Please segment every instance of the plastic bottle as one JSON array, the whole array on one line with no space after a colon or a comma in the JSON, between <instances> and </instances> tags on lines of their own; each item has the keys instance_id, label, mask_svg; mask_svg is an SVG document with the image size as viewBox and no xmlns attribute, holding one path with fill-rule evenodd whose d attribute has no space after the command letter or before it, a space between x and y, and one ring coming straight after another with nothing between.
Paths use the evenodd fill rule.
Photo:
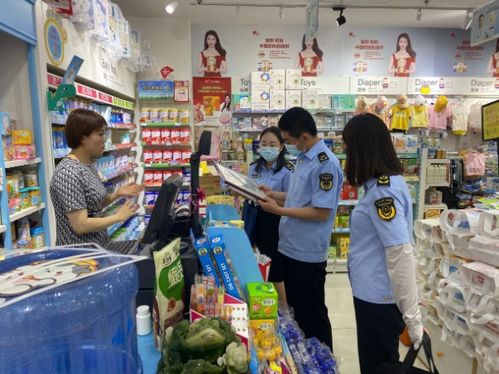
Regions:
<instances>
[{"instance_id":1,"label":"plastic bottle","mask_svg":"<svg viewBox=\"0 0 499 374\"><path fill-rule=\"evenodd\" d=\"M138 307L137 308L137 312L136 316L137 324L137 335L149 335L151 332L151 316L150 312L149 307L148 305L142 305Z\"/></svg>"}]
</instances>

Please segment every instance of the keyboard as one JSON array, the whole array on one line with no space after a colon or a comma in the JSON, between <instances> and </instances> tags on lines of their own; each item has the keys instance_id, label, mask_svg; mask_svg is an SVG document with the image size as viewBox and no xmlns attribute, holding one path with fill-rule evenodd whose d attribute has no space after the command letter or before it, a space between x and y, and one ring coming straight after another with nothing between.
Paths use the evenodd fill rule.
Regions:
<instances>
[{"instance_id":1,"label":"keyboard","mask_svg":"<svg viewBox=\"0 0 499 374\"><path fill-rule=\"evenodd\" d=\"M136 253L138 249L139 241L137 240L126 240L124 241L110 241L106 249L112 251L117 252L121 254L134 254Z\"/></svg>"}]
</instances>

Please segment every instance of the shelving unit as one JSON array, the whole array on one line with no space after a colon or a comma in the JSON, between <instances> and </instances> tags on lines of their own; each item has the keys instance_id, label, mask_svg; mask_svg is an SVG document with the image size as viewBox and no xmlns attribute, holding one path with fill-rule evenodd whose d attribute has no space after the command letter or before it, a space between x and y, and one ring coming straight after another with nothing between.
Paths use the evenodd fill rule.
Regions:
<instances>
[{"instance_id":1,"label":"shelving unit","mask_svg":"<svg viewBox=\"0 0 499 374\"><path fill-rule=\"evenodd\" d=\"M182 161L187 159L186 153L189 159L194 147L194 130L192 118L192 100L179 102L171 98L161 98L163 99L140 97L141 91L139 88L139 107L141 115L140 122L140 138L139 143L141 163L139 168L144 172L143 180L146 191L141 198L144 204L144 214L150 214L154 206L144 199L149 194L153 194L158 193L162 182L170 173L181 173L186 178L190 173L190 163L185 162L179 162L176 158L174 162L164 162L171 160L163 155L163 162L145 162L144 152L172 152L172 157L176 150L182 152ZM175 131L184 134L179 141L163 136L165 130L170 132L170 138ZM190 189L190 179L185 179L182 187L183 193L187 193L187 189ZM148 180L152 173L162 175L161 182L157 178L152 182ZM163 132L161 137L152 137L154 130ZM185 142L187 130L189 142ZM151 138L150 138L145 134L150 132ZM160 110L165 117L160 117ZM171 112L177 112L175 117ZM186 115L188 111L188 119Z\"/></svg>"},{"instance_id":2,"label":"shelving unit","mask_svg":"<svg viewBox=\"0 0 499 374\"><path fill-rule=\"evenodd\" d=\"M21 218L37 213L36 220L44 232L44 245L48 246L50 242L50 235L48 215L45 205L47 198L47 191L45 169L42 165L45 160L44 149L42 142L42 132L40 104L37 70L37 41L35 19L35 1L16 1L2 3L3 10L0 14L0 43L8 53L4 53L0 61L0 68L3 75L9 78L1 80L0 87L0 112L7 112L15 115L18 129L31 129L33 136L34 144L36 148L36 159L27 161L5 161L4 152L0 152L0 164L3 184L7 183L6 172L24 166L30 166L36 169L41 196L41 205L9 215L9 196L6 188L0 189L0 208L1 218L0 232L3 236L3 246L8 250L14 249L14 240L11 228L11 224Z\"/></svg>"},{"instance_id":3,"label":"shelving unit","mask_svg":"<svg viewBox=\"0 0 499 374\"><path fill-rule=\"evenodd\" d=\"M449 166L451 161L448 159L428 159L428 149L423 147L421 156L420 177L420 185L418 197L418 203L417 218L420 219L424 218L425 212L429 210L437 210L441 211L447 209L447 206L444 204L436 204L434 205L426 204L426 192L428 188L435 187L450 187L450 174L448 171L445 181L437 182L432 181L428 181L428 167L433 164Z\"/></svg>"}]
</instances>

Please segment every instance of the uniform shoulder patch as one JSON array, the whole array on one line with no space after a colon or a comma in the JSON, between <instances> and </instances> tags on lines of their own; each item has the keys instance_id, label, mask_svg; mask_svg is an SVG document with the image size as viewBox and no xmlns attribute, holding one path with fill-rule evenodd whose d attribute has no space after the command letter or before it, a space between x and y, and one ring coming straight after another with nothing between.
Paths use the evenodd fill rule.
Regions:
<instances>
[{"instance_id":1,"label":"uniform shoulder patch","mask_svg":"<svg viewBox=\"0 0 499 374\"><path fill-rule=\"evenodd\" d=\"M377 186L390 186L390 177L385 175L384 175L377 178Z\"/></svg>"},{"instance_id":2,"label":"uniform shoulder patch","mask_svg":"<svg viewBox=\"0 0 499 374\"><path fill-rule=\"evenodd\" d=\"M380 219L384 221L391 221L396 215L396 208L394 204L394 199L390 197L386 197L386 198L379 199L374 202L375 206L377 210L377 213Z\"/></svg>"},{"instance_id":3,"label":"uniform shoulder patch","mask_svg":"<svg viewBox=\"0 0 499 374\"><path fill-rule=\"evenodd\" d=\"M295 167L293 163L294 162L288 161L285 163L285 167L289 170L293 172L294 172Z\"/></svg>"},{"instance_id":4,"label":"uniform shoulder patch","mask_svg":"<svg viewBox=\"0 0 499 374\"><path fill-rule=\"evenodd\" d=\"M326 152L322 151L324 152L319 153L317 157L318 157L319 162L322 163L330 159L329 158L329 157Z\"/></svg>"},{"instance_id":5,"label":"uniform shoulder patch","mask_svg":"<svg viewBox=\"0 0 499 374\"><path fill-rule=\"evenodd\" d=\"M331 190L333 186L333 175L329 173L324 173L319 175L319 179L320 187L322 190L327 191Z\"/></svg>"}]
</instances>

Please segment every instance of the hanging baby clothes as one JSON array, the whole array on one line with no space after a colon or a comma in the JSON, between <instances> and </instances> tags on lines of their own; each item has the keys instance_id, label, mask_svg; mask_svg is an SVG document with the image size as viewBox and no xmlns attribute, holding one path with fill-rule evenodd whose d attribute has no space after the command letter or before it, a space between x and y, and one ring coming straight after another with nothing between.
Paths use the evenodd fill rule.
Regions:
<instances>
[{"instance_id":1,"label":"hanging baby clothes","mask_svg":"<svg viewBox=\"0 0 499 374\"><path fill-rule=\"evenodd\" d=\"M484 103L478 102L472 105L471 105L468 116L468 128L475 133L480 133L481 131L481 108L483 104Z\"/></svg>"},{"instance_id":2,"label":"hanging baby clothes","mask_svg":"<svg viewBox=\"0 0 499 374\"><path fill-rule=\"evenodd\" d=\"M451 114L448 105L447 107L448 99L444 96L439 96L436 101L434 105L429 109L429 127L430 131L435 132L444 132L447 128L450 115Z\"/></svg>"},{"instance_id":3,"label":"hanging baby clothes","mask_svg":"<svg viewBox=\"0 0 499 374\"><path fill-rule=\"evenodd\" d=\"M466 134L468 126L467 119L468 116L467 109L463 104L459 103L453 105L451 109L452 123L452 132L456 135L463 136Z\"/></svg>"},{"instance_id":4,"label":"hanging baby clothes","mask_svg":"<svg viewBox=\"0 0 499 374\"><path fill-rule=\"evenodd\" d=\"M412 116L412 110L409 106L407 102L407 95L397 95L397 103L392 106L390 114L391 120L391 130L407 131L409 127L409 122Z\"/></svg>"},{"instance_id":5,"label":"hanging baby clothes","mask_svg":"<svg viewBox=\"0 0 499 374\"><path fill-rule=\"evenodd\" d=\"M485 175L485 156L484 154L474 150L472 150L464 155L464 167L465 177L477 177Z\"/></svg>"},{"instance_id":6,"label":"hanging baby clothes","mask_svg":"<svg viewBox=\"0 0 499 374\"><path fill-rule=\"evenodd\" d=\"M388 102L385 96L379 96L375 102L370 105L371 114L372 113L376 114L379 118L381 118L388 128L390 128L390 121L389 117Z\"/></svg>"},{"instance_id":7,"label":"hanging baby clothes","mask_svg":"<svg viewBox=\"0 0 499 374\"><path fill-rule=\"evenodd\" d=\"M416 128L426 128L428 127L429 117L428 107L425 105L414 105L413 108L413 115L411 123L411 127Z\"/></svg>"}]
</instances>

